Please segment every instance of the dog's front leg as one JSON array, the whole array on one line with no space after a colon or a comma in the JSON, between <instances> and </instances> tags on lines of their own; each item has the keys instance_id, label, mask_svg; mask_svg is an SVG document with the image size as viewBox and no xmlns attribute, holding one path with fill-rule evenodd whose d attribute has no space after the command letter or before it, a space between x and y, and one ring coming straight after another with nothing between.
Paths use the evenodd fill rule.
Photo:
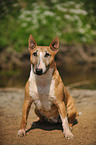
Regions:
<instances>
[{"instance_id":1,"label":"dog's front leg","mask_svg":"<svg viewBox=\"0 0 96 145\"><path fill-rule=\"evenodd\" d=\"M22 137L23 136L25 135L26 131L27 120L30 109L32 102L33 101L29 99L25 99L23 106L22 120L21 123L20 128L18 132L18 136Z\"/></svg>"},{"instance_id":2,"label":"dog's front leg","mask_svg":"<svg viewBox=\"0 0 96 145\"><path fill-rule=\"evenodd\" d=\"M69 128L67 117L66 109L65 105L63 101L61 101L57 104L59 111L60 117L62 122L63 132L66 139L72 139L74 137Z\"/></svg>"}]
</instances>

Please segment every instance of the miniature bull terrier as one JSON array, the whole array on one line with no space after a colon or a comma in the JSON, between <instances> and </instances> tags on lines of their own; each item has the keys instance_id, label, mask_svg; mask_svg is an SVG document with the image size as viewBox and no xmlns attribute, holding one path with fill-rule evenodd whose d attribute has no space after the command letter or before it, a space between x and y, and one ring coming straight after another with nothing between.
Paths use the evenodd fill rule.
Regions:
<instances>
[{"instance_id":1,"label":"miniature bull terrier","mask_svg":"<svg viewBox=\"0 0 96 145\"><path fill-rule=\"evenodd\" d=\"M27 120L30 108L32 103L34 103L36 107L35 110L36 115L38 116L41 121L47 121L51 123L57 123L61 121L62 123L63 132L66 139L70 139L74 137L70 130L70 125L71 127L76 117L76 115L78 115L75 105L74 99L72 97L68 92L62 81L62 80L56 67L56 64L54 58L57 52L58 52L59 42L59 38L57 37L53 40L49 46L38 46L35 40L31 34L30 33L29 42L29 50L30 54L31 68L30 75L25 87L25 99L23 107L22 119L20 129L18 132L18 136L24 136L26 133L26 128Z\"/></svg>"}]
</instances>

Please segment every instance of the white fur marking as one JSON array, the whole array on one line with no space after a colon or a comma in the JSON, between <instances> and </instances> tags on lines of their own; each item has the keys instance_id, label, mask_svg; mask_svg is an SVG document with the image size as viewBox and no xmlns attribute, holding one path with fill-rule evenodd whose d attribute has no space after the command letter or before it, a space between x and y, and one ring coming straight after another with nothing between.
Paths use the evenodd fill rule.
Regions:
<instances>
[{"instance_id":1,"label":"white fur marking","mask_svg":"<svg viewBox=\"0 0 96 145\"><path fill-rule=\"evenodd\" d=\"M24 129L20 129L17 134L19 136L25 136L25 134L26 130Z\"/></svg>"},{"instance_id":2,"label":"white fur marking","mask_svg":"<svg viewBox=\"0 0 96 145\"><path fill-rule=\"evenodd\" d=\"M40 52L40 62L39 67L43 69L43 74L46 70L46 67L44 62L43 61L43 54L44 53Z\"/></svg>"},{"instance_id":3,"label":"white fur marking","mask_svg":"<svg viewBox=\"0 0 96 145\"><path fill-rule=\"evenodd\" d=\"M42 108L46 110L47 111L51 109L51 105L53 104L52 102L56 99L54 95L55 95L54 89L55 87L55 81L56 80L52 79L52 75L53 69L49 69L48 72L41 76L38 76L34 74L32 64L31 66L31 70L29 80L29 93L32 98L33 99L35 104L38 109L42 109Z\"/></svg>"},{"instance_id":4,"label":"white fur marking","mask_svg":"<svg viewBox=\"0 0 96 145\"><path fill-rule=\"evenodd\" d=\"M67 117L66 116L64 120L62 117L62 115L60 115L62 122L63 130L66 126L66 128L69 128L68 123Z\"/></svg>"},{"instance_id":5,"label":"white fur marking","mask_svg":"<svg viewBox=\"0 0 96 145\"><path fill-rule=\"evenodd\" d=\"M70 139L74 137L69 128L67 117L66 116L64 120L61 114L60 115L62 122L63 132L65 136L65 138Z\"/></svg>"},{"instance_id":6,"label":"white fur marking","mask_svg":"<svg viewBox=\"0 0 96 145\"><path fill-rule=\"evenodd\" d=\"M79 116L82 115L82 112L79 112Z\"/></svg>"}]
</instances>

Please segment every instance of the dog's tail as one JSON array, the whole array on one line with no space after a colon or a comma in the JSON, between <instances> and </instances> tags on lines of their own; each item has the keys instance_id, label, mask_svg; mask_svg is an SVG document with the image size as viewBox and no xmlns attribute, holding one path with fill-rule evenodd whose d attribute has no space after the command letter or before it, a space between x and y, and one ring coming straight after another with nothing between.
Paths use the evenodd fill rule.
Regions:
<instances>
[{"instance_id":1,"label":"dog's tail","mask_svg":"<svg viewBox=\"0 0 96 145\"><path fill-rule=\"evenodd\" d=\"M77 111L76 116L80 116L82 113L83 112L78 112Z\"/></svg>"}]
</instances>

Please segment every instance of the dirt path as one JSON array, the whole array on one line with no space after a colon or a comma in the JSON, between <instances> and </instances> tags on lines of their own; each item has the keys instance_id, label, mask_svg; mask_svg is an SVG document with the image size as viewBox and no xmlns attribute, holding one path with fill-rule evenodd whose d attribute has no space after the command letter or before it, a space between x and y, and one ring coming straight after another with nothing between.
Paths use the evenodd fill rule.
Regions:
<instances>
[{"instance_id":1,"label":"dirt path","mask_svg":"<svg viewBox=\"0 0 96 145\"><path fill-rule=\"evenodd\" d=\"M6 89L4 90L0 89L0 126L1 124L0 130L1 128L0 135L0 145L67 145L65 144L72 145L96 145L96 91L84 90L79 90L73 89L69 92L73 95L76 102L77 107L78 111L82 111L82 115L77 118L79 123L73 127L73 129L72 133L74 134L75 138L72 140L66 140L63 136L62 130L60 124L55 125L47 124L41 124L37 123L30 129L32 122L37 121L38 119L34 113L34 106L32 106L28 121L27 129L29 129L26 136L21 138L18 137L17 134L20 124L22 112L22 108L24 97L24 90L22 89Z\"/></svg>"}]
</instances>

